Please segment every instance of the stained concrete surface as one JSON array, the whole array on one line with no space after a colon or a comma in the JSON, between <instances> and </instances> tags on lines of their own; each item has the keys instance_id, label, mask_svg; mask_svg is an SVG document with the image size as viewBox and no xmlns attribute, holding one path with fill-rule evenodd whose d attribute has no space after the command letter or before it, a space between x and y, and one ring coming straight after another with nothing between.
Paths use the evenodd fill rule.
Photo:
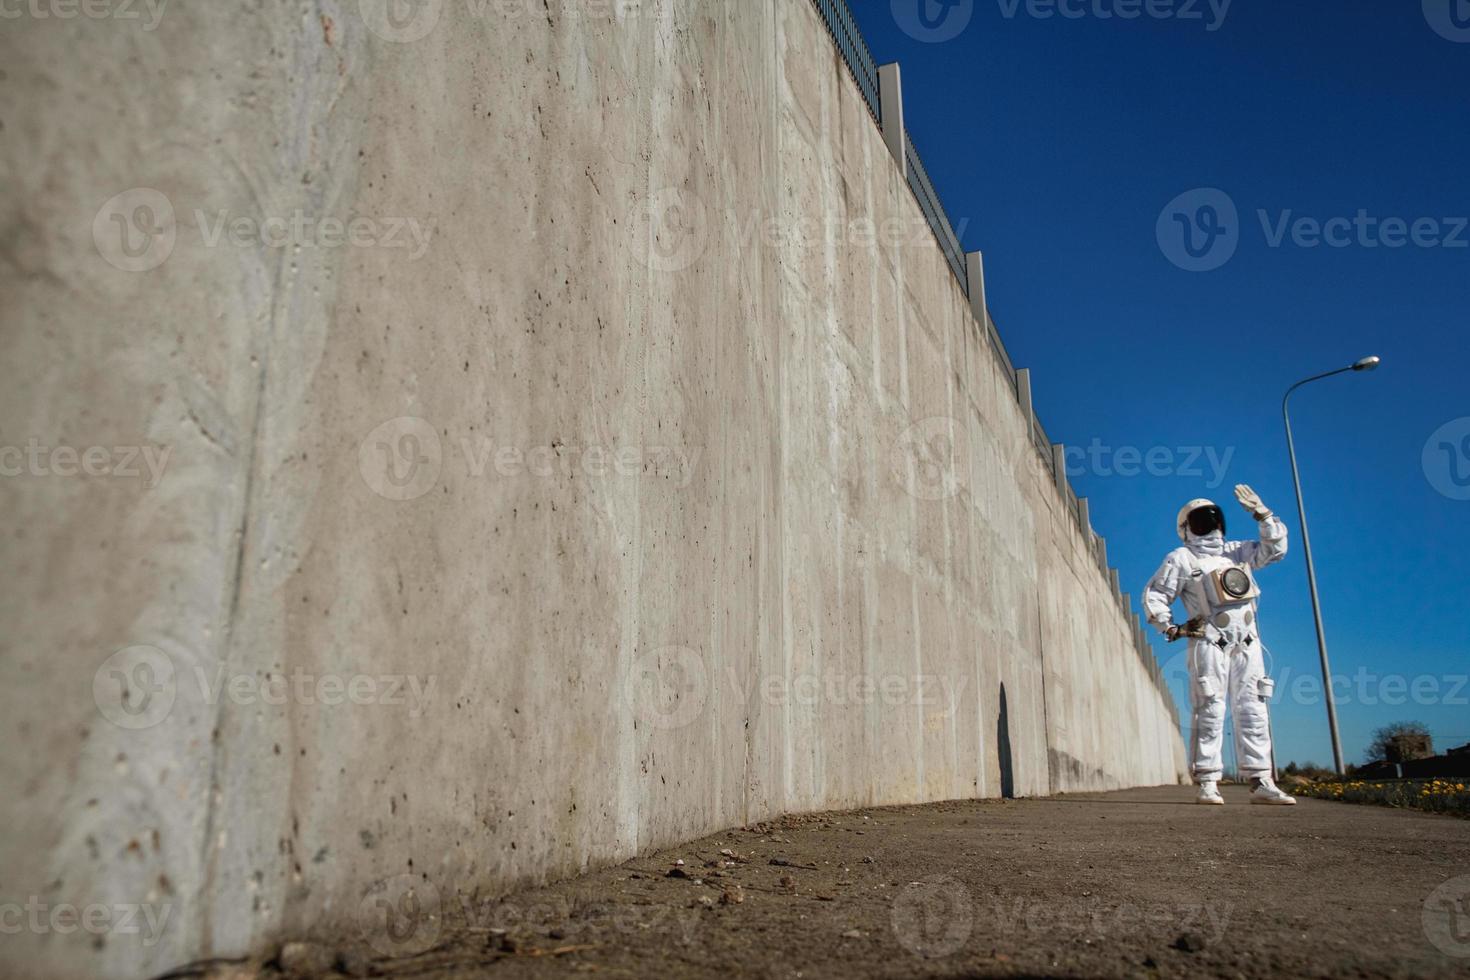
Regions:
<instances>
[{"instance_id":1,"label":"stained concrete surface","mask_svg":"<svg viewBox=\"0 0 1470 980\"><path fill-rule=\"evenodd\" d=\"M1470 820L1304 799L1294 808L1249 806L1244 787L1227 786L1225 807L1198 807L1188 786L1006 802L962 802L812 815L722 833L573 881L505 897L431 906L378 922L338 937L341 963L355 972L440 980L581 975L641 977L1115 977L1470 977L1470 911L1452 901L1470 893Z\"/></svg>"},{"instance_id":2,"label":"stained concrete surface","mask_svg":"<svg viewBox=\"0 0 1470 980\"><path fill-rule=\"evenodd\" d=\"M0 448L38 454L0 482L0 719L13 750L0 758L0 904L159 916L160 933L31 925L0 940L4 965L32 976L149 976L202 957L247 955L344 927L405 874L449 893L503 893L781 812L1175 782L1185 763L1175 720L1027 431L1023 413L813 8L806 0L648 0L626 16L608 5L420 4L406 23L372 0L174 0L157 21L21 15L1 27L0 337L10 370L0 392Z\"/></svg>"}]
</instances>

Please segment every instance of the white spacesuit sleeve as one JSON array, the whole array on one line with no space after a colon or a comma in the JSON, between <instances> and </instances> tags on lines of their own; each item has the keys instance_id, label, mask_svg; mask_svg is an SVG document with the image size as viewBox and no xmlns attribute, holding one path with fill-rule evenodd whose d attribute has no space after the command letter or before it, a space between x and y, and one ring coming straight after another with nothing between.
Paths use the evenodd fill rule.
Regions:
<instances>
[{"instance_id":1,"label":"white spacesuit sleeve","mask_svg":"<svg viewBox=\"0 0 1470 980\"><path fill-rule=\"evenodd\" d=\"M1183 584L1184 570L1172 553L1145 586L1143 594L1143 602L1146 618L1161 632L1166 633L1173 624L1171 606L1178 596Z\"/></svg>"},{"instance_id":2,"label":"white spacesuit sleeve","mask_svg":"<svg viewBox=\"0 0 1470 980\"><path fill-rule=\"evenodd\" d=\"M1274 514L1259 522L1259 541L1234 542L1227 549L1227 553L1233 560L1248 564L1254 569L1260 569L1280 561L1287 553L1287 529L1285 524Z\"/></svg>"}]
</instances>

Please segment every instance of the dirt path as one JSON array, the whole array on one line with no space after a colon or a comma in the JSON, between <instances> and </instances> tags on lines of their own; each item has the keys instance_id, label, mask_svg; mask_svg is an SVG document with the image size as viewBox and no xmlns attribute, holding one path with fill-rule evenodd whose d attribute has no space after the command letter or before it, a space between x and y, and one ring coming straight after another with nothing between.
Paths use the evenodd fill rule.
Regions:
<instances>
[{"instance_id":1,"label":"dirt path","mask_svg":"<svg viewBox=\"0 0 1470 980\"><path fill-rule=\"evenodd\" d=\"M799 817L712 837L582 878L497 901L438 904L446 914L430 924L399 921L395 932L367 930L378 955L435 943L417 957L351 962L352 969L437 979L522 976L715 977L733 974L776 977L1139 976L1470 976L1470 820L1308 800L1293 808L1248 806L1242 788L1226 787L1227 807L1197 807L1187 786L1007 802L966 802ZM1457 917L1441 899L1451 891L1463 900Z\"/></svg>"}]
</instances>

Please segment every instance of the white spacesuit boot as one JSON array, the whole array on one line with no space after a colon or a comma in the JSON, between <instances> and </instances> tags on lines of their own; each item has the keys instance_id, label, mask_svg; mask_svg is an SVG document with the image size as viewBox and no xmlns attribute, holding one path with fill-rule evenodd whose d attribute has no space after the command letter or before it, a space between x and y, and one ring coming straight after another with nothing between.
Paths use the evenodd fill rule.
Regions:
<instances>
[{"instance_id":1,"label":"white spacesuit boot","mask_svg":"<svg viewBox=\"0 0 1470 980\"><path fill-rule=\"evenodd\" d=\"M1259 779L1251 794L1251 804L1288 805L1296 805L1296 799L1282 791L1275 784L1272 778L1268 775Z\"/></svg>"}]
</instances>

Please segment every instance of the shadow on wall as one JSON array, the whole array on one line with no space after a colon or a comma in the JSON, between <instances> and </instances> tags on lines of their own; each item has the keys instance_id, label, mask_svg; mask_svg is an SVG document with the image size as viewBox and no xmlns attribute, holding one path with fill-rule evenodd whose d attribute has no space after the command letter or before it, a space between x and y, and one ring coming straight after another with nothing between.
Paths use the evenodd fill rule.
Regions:
<instances>
[{"instance_id":1,"label":"shadow on wall","mask_svg":"<svg viewBox=\"0 0 1470 980\"><path fill-rule=\"evenodd\" d=\"M1001 683L999 693L999 708L997 726L997 742L1001 783L1001 797L1007 799L1015 799L1011 741L1010 742L1007 700L1005 685Z\"/></svg>"}]
</instances>

